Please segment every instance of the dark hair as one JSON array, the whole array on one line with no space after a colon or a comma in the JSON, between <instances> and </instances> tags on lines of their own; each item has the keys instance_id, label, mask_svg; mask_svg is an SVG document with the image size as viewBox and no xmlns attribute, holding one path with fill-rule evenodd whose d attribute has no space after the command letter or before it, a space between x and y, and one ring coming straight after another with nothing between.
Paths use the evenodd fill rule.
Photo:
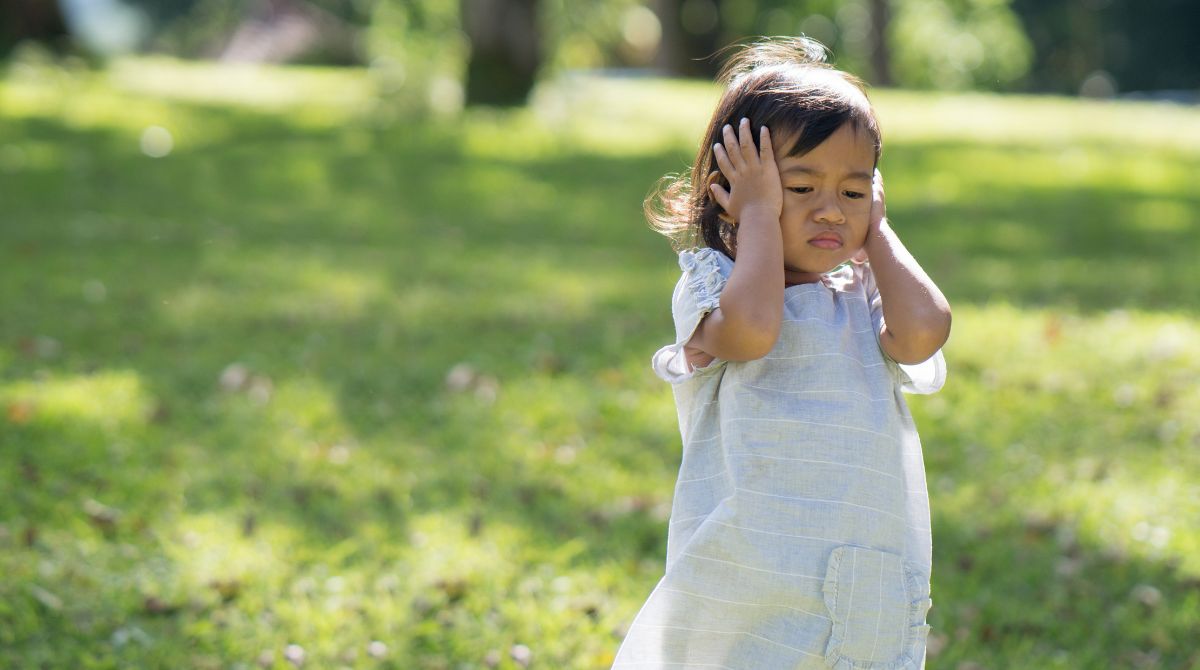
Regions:
<instances>
[{"instance_id":1,"label":"dark hair","mask_svg":"<svg viewBox=\"0 0 1200 670\"><path fill-rule=\"evenodd\" d=\"M726 87L709 123L690 174L664 176L645 201L645 211L651 227L670 238L677 249L703 245L733 256L736 248L736 227L719 219L720 209L708 188L708 175L716 169L712 146L722 140L722 129L727 123L737 128L741 118L749 118L757 147L760 126L767 125L774 143L793 136L795 142L789 147L774 146L777 156L800 156L814 149L847 122L856 130L865 130L873 140L876 166L882 149L882 138L862 81L825 63L827 48L809 37L764 39L738 48L719 73L718 81ZM728 188L728 180L721 174L717 182Z\"/></svg>"}]
</instances>

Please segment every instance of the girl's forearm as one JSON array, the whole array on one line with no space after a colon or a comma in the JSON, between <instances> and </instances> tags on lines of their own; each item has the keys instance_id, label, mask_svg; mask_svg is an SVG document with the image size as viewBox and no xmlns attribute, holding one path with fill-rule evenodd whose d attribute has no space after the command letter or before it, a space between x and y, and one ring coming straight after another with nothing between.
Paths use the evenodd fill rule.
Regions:
<instances>
[{"instance_id":1,"label":"girl's forearm","mask_svg":"<svg viewBox=\"0 0 1200 670\"><path fill-rule=\"evenodd\" d=\"M885 218L876 229L869 232L866 249L882 300L886 331L880 336L890 341L883 343L891 357L901 363L915 363L927 360L948 340L951 323L951 312L948 302L940 290L902 243Z\"/></svg>"},{"instance_id":2,"label":"girl's forearm","mask_svg":"<svg viewBox=\"0 0 1200 670\"><path fill-rule=\"evenodd\" d=\"M732 272L721 295L720 306L725 321L735 324L745 340L755 341L766 348L763 353L776 343L782 318L784 281L782 243L779 220L769 212L746 212L738 226L737 258Z\"/></svg>"}]
</instances>

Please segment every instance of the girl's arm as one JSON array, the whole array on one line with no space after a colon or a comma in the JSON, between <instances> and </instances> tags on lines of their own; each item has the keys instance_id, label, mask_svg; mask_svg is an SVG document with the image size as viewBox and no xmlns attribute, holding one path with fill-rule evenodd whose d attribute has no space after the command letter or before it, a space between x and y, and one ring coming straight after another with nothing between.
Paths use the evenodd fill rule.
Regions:
<instances>
[{"instance_id":1,"label":"girl's arm","mask_svg":"<svg viewBox=\"0 0 1200 670\"><path fill-rule=\"evenodd\" d=\"M881 174L877 170L875 174L874 194L869 232L864 246L881 295L885 323L880 333L880 344L884 351L897 363L914 364L925 361L938 351L948 338L951 325L951 310L946 298L905 247L884 216L884 194Z\"/></svg>"},{"instance_id":2,"label":"girl's arm","mask_svg":"<svg viewBox=\"0 0 1200 670\"><path fill-rule=\"evenodd\" d=\"M760 132L760 148L755 148L748 119L742 118L738 138L729 124L723 130L724 144L714 145L715 160L730 183L729 192L716 183L710 185L713 197L738 226L737 261L720 297L720 306L705 317L685 348L690 363L704 365L716 357L727 360L752 360L766 355L777 342L782 321L784 277L780 220L782 208L782 187L767 127L763 126Z\"/></svg>"}]
</instances>

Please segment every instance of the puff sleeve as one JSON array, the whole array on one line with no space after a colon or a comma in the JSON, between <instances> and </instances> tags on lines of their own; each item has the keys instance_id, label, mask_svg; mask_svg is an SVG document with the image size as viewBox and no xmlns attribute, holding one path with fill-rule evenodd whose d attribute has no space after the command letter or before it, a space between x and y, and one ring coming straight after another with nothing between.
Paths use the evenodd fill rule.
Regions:
<instances>
[{"instance_id":1,"label":"puff sleeve","mask_svg":"<svg viewBox=\"0 0 1200 670\"><path fill-rule=\"evenodd\" d=\"M944 385L947 373L946 363L941 348L925 361L913 365L895 363L899 371L902 391L912 394L932 394L940 390ZM884 322L881 297L869 264L856 265L856 269L861 275L870 309L871 317L876 336L880 333ZM884 357L891 360L884 351Z\"/></svg>"},{"instance_id":2,"label":"puff sleeve","mask_svg":"<svg viewBox=\"0 0 1200 670\"><path fill-rule=\"evenodd\" d=\"M677 384L687 380L700 371L690 368L683 349L704 317L719 306L720 295L732 270L733 261L719 251L709 248L680 252L679 261L682 275L675 288L672 300L672 312L675 328L675 341L657 351L652 360L652 367L657 376L670 383ZM714 370L725 362L715 358L703 371Z\"/></svg>"}]
</instances>

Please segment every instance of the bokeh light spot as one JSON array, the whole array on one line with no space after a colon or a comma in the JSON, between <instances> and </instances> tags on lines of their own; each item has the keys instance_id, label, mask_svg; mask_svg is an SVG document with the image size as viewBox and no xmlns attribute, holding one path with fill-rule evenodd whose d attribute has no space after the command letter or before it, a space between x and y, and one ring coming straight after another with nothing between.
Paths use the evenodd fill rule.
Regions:
<instances>
[{"instance_id":1,"label":"bokeh light spot","mask_svg":"<svg viewBox=\"0 0 1200 670\"><path fill-rule=\"evenodd\" d=\"M140 141L141 151L146 155L155 158L159 158L164 157L170 154L173 148L173 138L171 134L167 129L160 126L149 126L143 130Z\"/></svg>"}]
</instances>

